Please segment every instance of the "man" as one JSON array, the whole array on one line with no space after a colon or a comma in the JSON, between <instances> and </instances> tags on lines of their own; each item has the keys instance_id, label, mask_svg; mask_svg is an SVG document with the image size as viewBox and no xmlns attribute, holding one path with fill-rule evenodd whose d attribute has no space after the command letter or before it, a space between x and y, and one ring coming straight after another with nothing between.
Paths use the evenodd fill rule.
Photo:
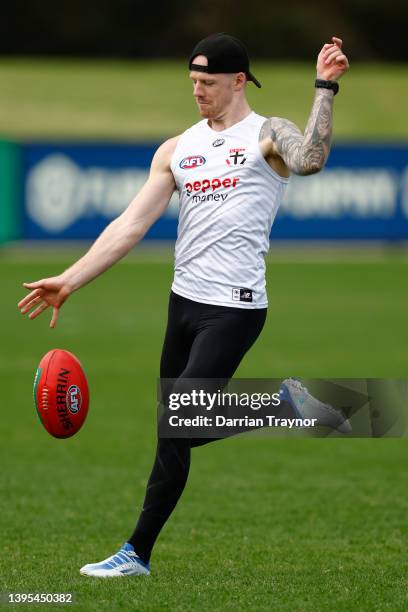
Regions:
<instances>
[{"instance_id":1,"label":"man","mask_svg":"<svg viewBox=\"0 0 408 612\"><path fill-rule=\"evenodd\" d=\"M180 194L180 213L175 262L175 274L170 297L168 324L161 358L160 375L162 379L231 378L245 354L258 337L265 322L267 305L264 256L269 246L269 233L290 174L308 175L320 171L327 160L330 148L333 98L338 89L337 81L348 68L348 61L342 50L342 40L333 37L332 42L324 45L317 59L316 91L312 109L304 134L291 121L275 117L267 119L251 111L244 92L248 82L262 86L250 72L248 55L241 42L227 34L215 34L199 42L191 55L189 65L195 97L202 120L182 134L163 143L154 155L148 180L126 210L106 228L85 256L59 276L23 285L31 291L19 304L22 313L33 319L50 306L53 310L50 327L55 327L60 307L71 294L98 276L129 252L166 208L175 188ZM82 574L98 577L150 574L149 560L154 543L181 495L188 477L191 449L211 440L159 438L154 465L148 484L143 508L134 532L118 553L99 563L86 565L80 570Z\"/></svg>"}]
</instances>

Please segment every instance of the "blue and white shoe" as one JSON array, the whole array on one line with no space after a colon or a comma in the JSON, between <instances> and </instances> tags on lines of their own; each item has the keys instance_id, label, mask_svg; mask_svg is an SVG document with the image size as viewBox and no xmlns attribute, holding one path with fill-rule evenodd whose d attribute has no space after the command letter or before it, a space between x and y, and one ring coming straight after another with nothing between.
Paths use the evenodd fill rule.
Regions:
<instances>
[{"instance_id":1,"label":"blue and white shoe","mask_svg":"<svg viewBox=\"0 0 408 612\"><path fill-rule=\"evenodd\" d=\"M340 410L336 410L331 406L322 402L310 394L308 390L299 380L292 378L287 378L282 383L279 392L280 399L289 403L293 409L298 418L307 419L317 419L317 425L329 427L343 433L349 433L353 430L346 417Z\"/></svg>"},{"instance_id":2,"label":"blue and white shoe","mask_svg":"<svg viewBox=\"0 0 408 612\"><path fill-rule=\"evenodd\" d=\"M125 543L117 553L98 563L85 565L80 570L80 574L90 576L104 578L137 575L150 575L150 565L143 562L136 554L133 546L129 543Z\"/></svg>"}]
</instances>

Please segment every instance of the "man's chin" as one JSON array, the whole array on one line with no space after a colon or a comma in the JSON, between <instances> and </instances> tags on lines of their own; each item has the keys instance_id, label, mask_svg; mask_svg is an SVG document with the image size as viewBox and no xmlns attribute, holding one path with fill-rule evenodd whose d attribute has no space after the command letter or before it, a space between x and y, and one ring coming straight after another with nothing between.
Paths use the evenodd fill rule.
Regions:
<instances>
[{"instance_id":1,"label":"man's chin","mask_svg":"<svg viewBox=\"0 0 408 612\"><path fill-rule=\"evenodd\" d=\"M198 109L201 116L205 118L210 118L211 116L211 112L209 107L205 106L199 106Z\"/></svg>"}]
</instances>

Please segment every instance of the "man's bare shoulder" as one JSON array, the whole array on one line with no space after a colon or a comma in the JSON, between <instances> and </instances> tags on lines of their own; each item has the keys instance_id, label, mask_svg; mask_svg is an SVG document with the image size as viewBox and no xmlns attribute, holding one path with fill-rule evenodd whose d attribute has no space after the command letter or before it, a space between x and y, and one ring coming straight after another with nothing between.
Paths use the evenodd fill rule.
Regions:
<instances>
[{"instance_id":1,"label":"man's bare shoulder","mask_svg":"<svg viewBox=\"0 0 408 612\"><path fill-rule=\"evenodd\" d=\"M170 138L161 144L155 153L152 164L152 167L159 168L165 170L170 169L171 159L173 154L175 150L180 137L178 134L177 136Z\"/></svg>"},{"instance_id":2,"label":"man's bare shoulder","mask_svg":"<svg viewBox=\"0 0 408 612\"><path fill-rule=\"evenodd\" d=\"M172 155L173 154L181 135L177 135L177 136L167 139L160 147L160 149L164 152Z\"/></svg>"},{"instance_id":3,"label":"man's bare shoulder","mask_svg":"<svg viewBox=\"0 0 408 612\"><path fill-rule=\"evenodd\" d=\"M261 142L266 140L270 140L275 141L277 137L278 133L286 130L301 133L298 127L291 121L285 118L274 116L266 119L263 124L260 131L259 136L259 141Z\"/></svg>"}]
</instances>

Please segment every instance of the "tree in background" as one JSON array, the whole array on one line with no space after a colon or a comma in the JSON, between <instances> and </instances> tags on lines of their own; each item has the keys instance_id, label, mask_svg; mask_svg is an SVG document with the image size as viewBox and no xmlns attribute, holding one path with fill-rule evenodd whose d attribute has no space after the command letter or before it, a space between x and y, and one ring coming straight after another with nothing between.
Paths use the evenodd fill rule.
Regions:
<instances>
[{"instance_id":1,"label":"tree in background","mask_svg":"<svg viewBox=\"0 0 408 612\"><path fill-rule=\"evenodd\" d=\"M185 57L198 40L212 32L225 31L244 39L253 57L273 59L297 59L310 58L322 42L335 34L340 35L352 51L352 59L399 60L408 60L408 40L403 28L408 22L408 2L396 0L390 4L387 0L344 0L326 7L318 0L287 0L281 3L261 0L252 3L247 0L209 0L199 3L176 0L169 2L141 2L137 0L100 0L96 3L73 0L15 0L2 7L0 25L0 53L15 55L65 55L119 57Z\"/></svg>"}]
</instances>

